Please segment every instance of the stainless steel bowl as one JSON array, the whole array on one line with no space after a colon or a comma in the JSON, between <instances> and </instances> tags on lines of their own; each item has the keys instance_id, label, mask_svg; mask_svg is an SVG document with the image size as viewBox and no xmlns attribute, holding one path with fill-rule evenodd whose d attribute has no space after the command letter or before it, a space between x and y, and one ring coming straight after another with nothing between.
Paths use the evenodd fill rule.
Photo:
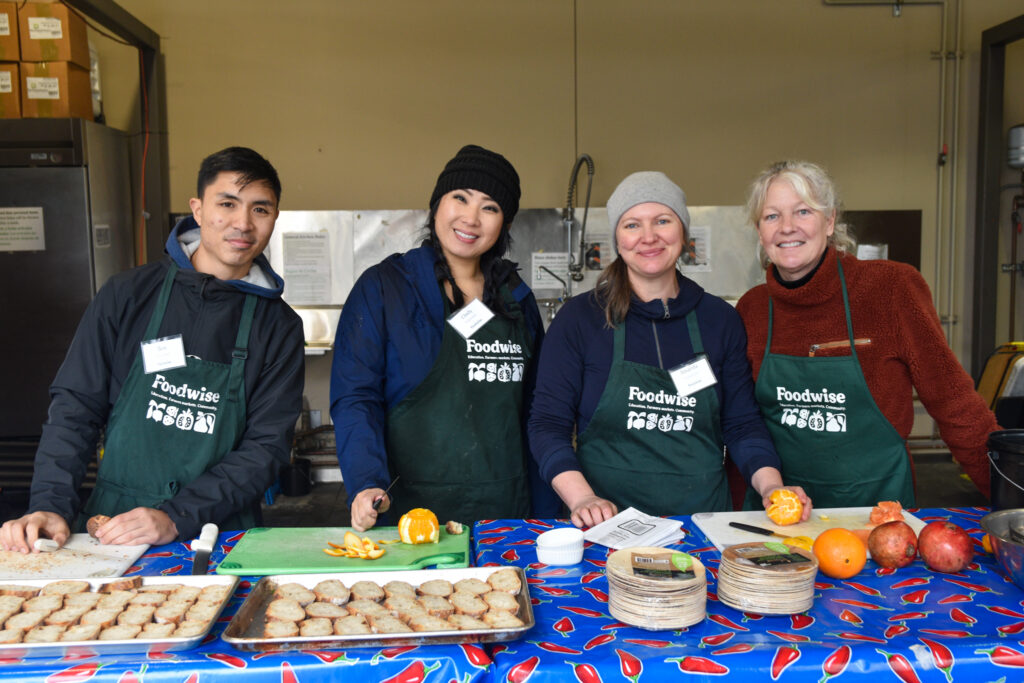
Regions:
<instances>
[{"instance_id":1,"label":"stainless steel bowl","mask_svg":"<svg viewBox=\"0 0 1024 683\"><path fill-rule=\"evenodd\" d=\"M981 525L989 536L996 557L1005 572L1018 587L1024 589L1024 544L1015 540L1024 530L1024 509L1007 509L991 513L982 518Z\"/></svg>"}]
</instances>

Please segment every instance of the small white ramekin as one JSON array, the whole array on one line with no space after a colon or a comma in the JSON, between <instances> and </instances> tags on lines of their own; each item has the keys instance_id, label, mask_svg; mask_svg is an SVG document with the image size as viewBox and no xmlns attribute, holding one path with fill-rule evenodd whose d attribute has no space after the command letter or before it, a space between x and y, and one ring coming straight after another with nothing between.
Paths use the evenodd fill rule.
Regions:
<instances>
[{"instance_id":1,"label":"small white ramekin","mask_svg":"<svg viewBox=\"0 0 1024 683\"><path fill-rule=\"evenodd\" d=\"M571 526L571 528L560 528L545 532L539 535L537 539L537 556L539 562L549 565L573 565L582 562L584 542L584 533L580 530Z\"/></svg>"}]
</instances>

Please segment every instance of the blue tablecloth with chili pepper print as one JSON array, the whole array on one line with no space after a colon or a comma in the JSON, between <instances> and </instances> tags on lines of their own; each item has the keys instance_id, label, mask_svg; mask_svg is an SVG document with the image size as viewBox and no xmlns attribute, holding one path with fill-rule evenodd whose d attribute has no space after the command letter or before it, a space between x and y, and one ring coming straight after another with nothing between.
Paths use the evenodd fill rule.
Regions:
<instances>
[{"instance_id":1,"label":"blue tablecloth with chili pepper print","mask_svg":"<svg viewBox=\"0 0 1024 683\"><path fill-rule=\"evenodd\" d=\"M609 549L588 544L581 565L554 568L536 562L535 539L538 534L569 522L545 520L497 520L481 522L474 527L475 565L516 564L526 568L536 625L523 639L493 646L490 680L515 683L577 680L586 683L615 681L710 680L732 675L736 680L827 681L842 676L837 683L865 674L876 676L878 681L930 682L971 681L1024 681L1024 592L1008 580L994 558L982 551L980 520L989 510L981 508L915 510L922 521L947 520L964 528L977 543L975 561L961 574L943 574L929 571L920 559L900 570L883 569L870 560L861 573L848 580L832 580L819 573L812 610L791 616L765 616L737 611L717 601L715 578L721 555L687 516L678 518L686 534L682 543L672 547L699 557L708 570L707 619L682 631L647 631L622 624L607 614L608 585L603 570Z\"/></svg>"},{"instance_id":2,"label":"blue tablecloth with chili pepper print","mask_svg":"<svg viewBox=\"0 0 1024 683\"><path fill-rule=\"evenodd\" d=\"M0 652L0 681L59 683L210 683L218 681L234 681L250 683L312 683L322 681L352 680L364 683L418 683L425 681L468 683L483 680L493 668L488 653L476 644L415 646L320 651L306 650L279 652L240 652L219 637L257 579L242 577L235 594L216 625L197 648L183 651L125 655L89 655L60 658L6 658ZM194 554L188 543L175 543L152 548L124 576L158 576L190 573ZM245 532L222 533L211 557L212 566L218 564Z\"/></svg>"}]
</instances>

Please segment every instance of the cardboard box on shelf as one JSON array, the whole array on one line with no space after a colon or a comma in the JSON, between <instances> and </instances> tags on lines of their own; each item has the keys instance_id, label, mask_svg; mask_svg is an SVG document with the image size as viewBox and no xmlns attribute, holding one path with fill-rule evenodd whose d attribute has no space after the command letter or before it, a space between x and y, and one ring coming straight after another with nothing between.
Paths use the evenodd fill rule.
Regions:
<instances>
[{"instance_id":1,"label":"cardboard box on shelf","mask_svg":"<svg viewBox=\"0 0 1024 683\"><path fill-rule=\"evenodd\" d=\"M88 70L70 62L24 62L20 63L22 98L22 118L56 118L71 117L92 120L91 84Z\"/></svg>"},{"instance_id":2,"label":"cardboard box on shelf","mask_svg":"<svg viewBox=\"0 0 1024 683\"><path fill-rule=\"evenodd\" d=\"M21 108L20 97L21 87L19 75L19 65L15 63L0 63L0 119L21 118Z\"/></svg>"},{"instance_id":3,"label":"cardboard box on shelf","mask_svg":"<svg viewBox=\"0 0 1024 683\"><path fill-rule=\"evenodd\" d=\"M20 57L22 62L53 62L68 61L88 69L90 65L86 25L83 19L61 3L31 1L19 6L18 19L20 38Z\"/></svg>"},{"instance_id":4,"label":"cardboard box on shelf","mask_svg":"<svg viewBox=\"0 0 1024 683\"><path fill-rule=\"evenodd\" d=\"M0 62L10 61L17 62L20 57L18 24L16 6L15 2L0 2Z\"/></svg>"}]
</instances>

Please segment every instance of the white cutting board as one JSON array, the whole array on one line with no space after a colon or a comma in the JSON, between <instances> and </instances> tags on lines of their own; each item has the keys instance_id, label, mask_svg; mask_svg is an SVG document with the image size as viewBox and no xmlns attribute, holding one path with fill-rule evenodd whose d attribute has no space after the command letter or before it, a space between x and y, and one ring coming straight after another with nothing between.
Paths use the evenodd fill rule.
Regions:
<instances>
[{"instance_id":1,"label":"white cutting board","mask_svg":"<svg viewBox=\"0 0 1024 683\"><path fill-rule=\"evenodd\" d=\"M729 522L739 522L768 529L791 536L807 536L813 539L825 530L838 527L850 529L869 528L869 520L872 507L853 507L849 508L814 508L808 521L785 526L775 525L767 516L764 510L752 511L697 513L691 516L694 522L720 552L727 546L743 543L772 540L781 541L781 539L729 527ZM905 521L918 535L926 524L905 510L902 514Z\"/></svg>"},{"instance_id":2,"label":"white cutting board","mask_svg":"<svg viewBox=\"0 0 1024 683\"><path fill-rule=\"evenodd\" d=\"M104 545L86 533L73 534L62 548L56 551L23 554L17 552L0 550L0 579L69 578L96 578L121 576L148 549L149 545Z\"/></svg>"}]
</instances>

